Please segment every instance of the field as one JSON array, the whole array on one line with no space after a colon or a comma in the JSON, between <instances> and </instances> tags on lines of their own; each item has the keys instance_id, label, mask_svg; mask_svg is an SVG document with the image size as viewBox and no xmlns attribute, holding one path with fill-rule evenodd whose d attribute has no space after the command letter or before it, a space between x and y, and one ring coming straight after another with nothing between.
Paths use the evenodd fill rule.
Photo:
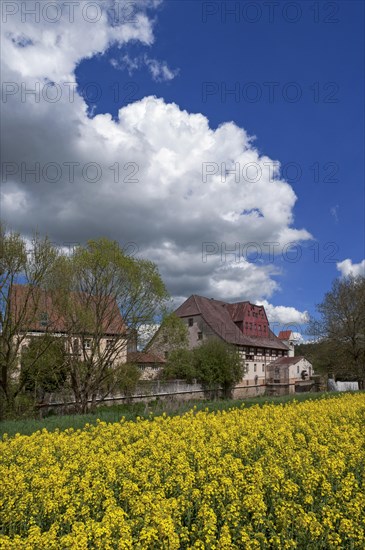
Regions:
<instances>
[{"instance_id":1,"label":"field","mask_svg":"<svg viewBox=\"0 0 365 550\"><path fill-rule=\"evenodd\" d=\"M77 430L71 428L50 433L45 429L28 436L5 437L1 444L0 475L3 481L0 499L0 547L6 549L147 549L311 549L363 549L365 545L365 393L358 393L325 399L237 408L213 412L192 410L181 416L159 416L149 419L123 420L109 424L103 421Z\"/></svg>"},{"instance_id":2,"label":"field","mask_svg":"<svg viewBox=\"0 0 365 550\"><path fill-rule=\"evenodd\" d=\"M0 421L0 437L5 433L10 437L17 434L30 435L36 431L46 428L48 431L63 430L70 428L79 429L83 428L86 423L95 424L100 420L107 422L117 422L123 417L127 420L135 421L137 417L142 418L151 418L151 413L155 416L159 416L165 413L170 416L181 415L195 407L195 410L206 410L213 412L241 407L243 400L191 400L187 401L167 400L156 400L146 403L140 402L108 406L104 405L100 406L94 411L86 414L50 415L43 418L31 418L27 417L22 419ZM245 408L255 405L286 403L293 401L301 401L326 398L332 396L338 396L338 392L326 392L322 393L306 393L276 397L268 397L264 396L245 398L244 403Z\"/></svg>"}]
</instances>

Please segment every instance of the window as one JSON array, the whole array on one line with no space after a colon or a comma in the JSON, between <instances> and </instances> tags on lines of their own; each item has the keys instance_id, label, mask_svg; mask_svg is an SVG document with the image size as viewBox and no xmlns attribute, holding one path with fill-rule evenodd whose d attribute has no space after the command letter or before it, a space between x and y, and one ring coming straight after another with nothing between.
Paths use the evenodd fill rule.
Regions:
<instances>
[{"instance_id":1,"label":"window","mask_svg":"<svg viewBox=\"0 0 365 550\"><path fill-rule=\"evenodd\" d=\"M189 318L188 321L188 325L189 327L193 326L194 322L194 319L193 318Z\"/></svg>"},{"instance_id":2,"label":"window","mask_svg":"<svg viewBox=\"0 0 365 550\"><path fill-rule=\"evenodd\" d=\"M265 366L266 365L262 364L262 372L265 372Z\"/></svg>"},{"instance_id":3,"label":"window","mask_svg":"<svg viewBox=\"0 0 365 550\"><path fill-rule=\"evenodd\" d=\"M40 315L40 319L39 321L41 326L47 326L49 324L49 320L48 315L46 312L42 312Z\"/></svg>"},{"instance_id":4,"label":"window","mask_svg":"<svg viewBox=\"0 0 365 550\"><path fill-rule=\"evenodd\" d=\"M257 366L258 365L254 364L254 372L258 371L257 370Z\"/></svg>"},{"instance_id":5,"label":"window","mask_svg":"<svg viewBox=\"0 0 365 550\"><path fill-rule=\"evenodd\" d=\"M202 340L203 339L203 335L202 332L198 332L198 340Z\"/></svg>"},{"instance_id":6,"label":"window","mask_svg":"<svg viewBox=\"0 0 365 550\"><path fill-rule=\"evenodd\" d=\"M87 350L91 349L91 340L92 339L88 338L84 340L84 349L89 349Z\"/></svg>"},{"instance_id":7,"label":"window","mask_svg":"<svg viewBox=\"0 0 365 550\"><path fill-rule=\"evenodd\" d=\"M297 374L299 374L300 370L299 364L297 367Z\"/></svg>"},{"instance_id":8,"label":"window","mask_svg":"<svg viewBox=\"0 0 365 550\"><path fill-rule=\"evenodd\" d=\"M109 350L113 347L113 340L111 339L107 339L106 342L106 349Z\"/></svg>"},{"instance_id":9,"label":"window","mask_svg":"<svg viewBox=\"0 0 365 550\"><path fill-rule=\"evenodd\" d=\"M72 350L73 354L77 355L80 354L80 350L79 341L78 339L74 339L72 343Z\"/></svg>"}]
</instances>

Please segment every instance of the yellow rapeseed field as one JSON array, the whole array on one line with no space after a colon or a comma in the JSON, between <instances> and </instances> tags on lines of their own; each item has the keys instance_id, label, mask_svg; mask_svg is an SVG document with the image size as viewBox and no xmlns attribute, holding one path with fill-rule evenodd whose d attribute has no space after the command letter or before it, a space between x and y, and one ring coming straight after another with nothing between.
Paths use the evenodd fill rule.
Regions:
<instances>
[{"instance_id":1,"label":"yellow rapeseed field","mask_svg":"<svg viewBox=\"0 0 365 550\"><path fill-rule=\"evenodd\" d=\"M192 411L181 417L157 417L153 419L86 426L83 430L48 433L45 429L30 436L16 436L1 443L0 473L1 479L0 548L5 549L170 549L333 549L365 549L365 394L358 394L301 403L236 409L215 413Z\"/></svg>"}]
</instances>

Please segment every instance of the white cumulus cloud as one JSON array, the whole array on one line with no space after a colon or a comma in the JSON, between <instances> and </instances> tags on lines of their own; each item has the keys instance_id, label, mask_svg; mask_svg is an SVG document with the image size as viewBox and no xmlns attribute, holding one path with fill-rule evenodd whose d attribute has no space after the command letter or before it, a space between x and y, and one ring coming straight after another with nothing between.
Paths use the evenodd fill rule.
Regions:
<instances>
[{"instance_id":1,"label":"white cumulus cloud","mask_svg":"<svg viewBox=\"0 0 365 550\"><path fill-rule=\"evenodd\" d=\"M298 342L302 340L301 333L305 331L305 326L308 322L309 316L307 311L300 311L293 307L283 306L274 306L266 300L258 300L255 304L264 306L271 327L275 332L279 332L281 330L289 330L293 331Z\"/></svg>"},{"instance_id":2,"label":"white cumulus cloud","mask_svg":"<svg viewBox=\"0 0 365 550\"><path fill-rule=\"evenodd\" d=\"M82 59L105 53L112 44L124 45L131 41L149 45L153 43L153 20L145 9L158 5L158 1L134 2L138 9L133 22L114 23L104 6L114 7L113 0L101 1L102 15L97 23L91 24L77 12L73 23L69 23L65 13L59 22L53 25L42 20L38 25L31 16L23 24L19 13L2 25L2 69L4 81L10 83L2 110L2 126L6 140L2 147L3 179L1 191L2 216L11 226L28 236L35 228L60 244L78 242L100 236L116 239L123 245L131 242L140 255L156 261L171 293L180 300L194 292L232 301L241 299L260 300L269 298L278 287L274 266L241 258L236 261L220 253L238 243L256 243L259 248L268 242L284 244L310 239L309 231L294 226L293 210L297 198L292 187L279 177L278 162L258 152L250 136L233 122L226 122L213 130L204 114L189 112L161 98L150 96L120 108L117 121L109 114L100 114L90 118L85 100L74 90L70 93L70 82L76 82L75 69ZM223 174L221 166L239 168L239 181L234 173ZM204 243L214 243L214 253L204 257ZM260 179L252 179L246 168L255 165ZM22 85L37 92L22 97ZM59 89L63 91L56 102L48 98ZM282 317L291 320L289 308L283 308Z\"/></svg>"},{"instance_id":3,"label":"white cumulus cloud","mask_svg":"<svg viewBox=\"0 0 365 550\"><path fill-rule=\"evenodd\" d=\"M336 264L337 268L341 273L341 275L345 277L350 276L365 276L365 259L358 263L353 263L351 259L346 259Z\"/></svg>"}]
</instances>

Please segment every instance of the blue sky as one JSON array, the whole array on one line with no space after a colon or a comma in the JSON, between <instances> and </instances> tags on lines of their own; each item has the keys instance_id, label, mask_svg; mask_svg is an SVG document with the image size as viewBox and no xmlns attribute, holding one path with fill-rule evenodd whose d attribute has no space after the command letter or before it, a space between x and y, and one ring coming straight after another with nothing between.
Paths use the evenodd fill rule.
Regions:
<instances>
[{"instance_id":1,"label":"blue sky","mask_svg":"<svg viewBox=\"0 0 365 550\"><path fill-rule=\"evenodd\" d=\"M227 277L236 286L226 293L218 261L212 267L216 272L214 285L204 284L201 279L208 276L194 263L194 277L187 280L184 271L173 268L187 251L195 247L195 254L202 241L225 242L228 248L239 242L243 245L256 239L237 223L228 232L208 231L214 224L214 216L209 217L203 229L194 226L189 237L189 207L185 212L186 229L172 238L167 225L162 227L159 235L145 243L143 235L160 225L148 209L148 200L153 209L157 193L147 193L145 203L138 204L139 214L148 217L150 225L143 230L132 222L128 225L128 241L137 242L140 252L161 264L161 270L177 302L192 293L224 294L223 298L239 298L237 288L242 284L242 298L270 302L275 319L275 308L282 306L311 314L336 276L360 272L364 254L364 28L364 3L359 1L333 2L214 2L166 0L162 3L151 1L144 12L151 25L153 41L138 35L137 40L113 40L73 58L74 74L80 95L86 88L91 96L83 95L89 109L89 118L98 121L103 114L111 114L115 123L119 123L119 110L127 105L132 107L149 96L157 96L167 105L174 103L180 111L205 115L212 131L229 121L255 138L251 145L258 153L281 163L281 176L295 192L298 200L289 208L293 219L283 225L308 232L313 238L288 237L281 242L274 266L264 254L260 262L250 259L259 271L270 265L271 272L264 276L262 295L254 284L248 283L245 273ZM117 213L104 216L105 223L91 223L90 214L81 209L72 219L73 235L59 223L40 217L40 229L52 234L56 242L79 241L102 232L120 240ZM228 150L229 132L222 148L228 152L216 161L233 159ZM283 253L283 245L297 241L297 251ZM269 232L263 236L259 230L257 240L263 250L262 239L271 241ZM177 261L166 259L166 246L175 252ZM271 189L273 202L280 211L280 197ZM67 133L63 127L58 129L61 147ZM45 67L43 77L51 79L53 68ZM194 154L194 140L186 151L186 158ZM93 97L92 82L96 82L100 97ZM25 233L31 230L31 221L19 227ZM122 219L126 197L120 197L120 211ZM281 316L277 319L291 321L290 310ZM204 200L200 198L202 220L205 212ZM237 194L241 210L246 205ZM290 261L296 253L300 255L299 261ZM87 40L80 30L79 41ZM219 214L217 202L211 208ZM55 107L53 113L53 120L59 115ZM257 193L265 193L265 188L257 188ZM133 210L133 199L128 205L128 210ZM249 272L250 279L255 279L255 272ZM128 123L133 126L135 112ZM155 185L165 185L163 178ZM224 14L227 8L236 12ZM171 185L170 200L175 191ZM187 171L181 178L190 178ZM293 316L296 321L305 317ZM235 94L224 92L235 89Z\"/></svg>"}]
</instances>

